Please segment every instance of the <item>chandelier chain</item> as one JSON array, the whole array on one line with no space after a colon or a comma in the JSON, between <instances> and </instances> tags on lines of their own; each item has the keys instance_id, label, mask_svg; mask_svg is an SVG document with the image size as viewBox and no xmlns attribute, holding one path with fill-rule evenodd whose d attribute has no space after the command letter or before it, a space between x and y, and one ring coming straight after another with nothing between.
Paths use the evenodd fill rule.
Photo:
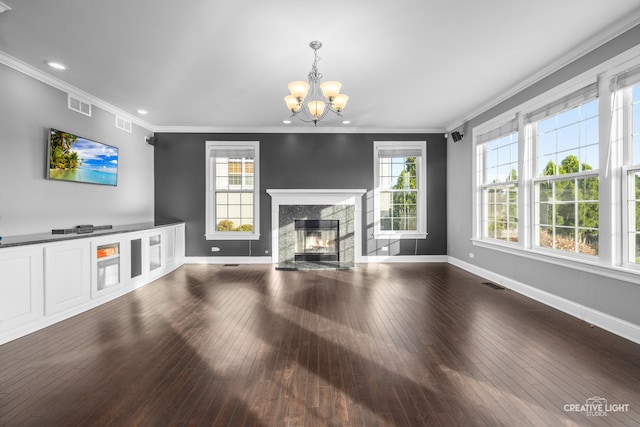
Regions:
<instances>
[{"instance_id":1,"label":"chandelier chain","mask_svg":"<svg viewBox=\"0 0 640 427\"><path fill-rule=\"evenodd\" d=\"M309 73L309 78L310 82L312 82L316 83L320 80L321 80L323 76L322 75L319 71L317 67L318 62L320 61L321 57L318 56L317 52L319 48L318 46L318 48L314 48L314 62L313 62L311 71Z\"/></svg>"}]
</instances>

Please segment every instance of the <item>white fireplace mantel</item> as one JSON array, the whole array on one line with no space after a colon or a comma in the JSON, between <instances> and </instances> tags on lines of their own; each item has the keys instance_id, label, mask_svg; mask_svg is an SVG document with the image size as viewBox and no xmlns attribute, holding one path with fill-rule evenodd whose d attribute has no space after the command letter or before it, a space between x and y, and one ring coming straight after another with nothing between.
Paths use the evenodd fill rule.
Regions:
<instances>
[{"instance_id":1,"label":"white fireplace mantel","mask_svg":"<svg viewBox=\"0 0 640 427\"><path fill-rule=\"evenodd\" d=\"M362 251L362 196L366 193L367 189L267 189L266 192L272 197L271 212L272 260L273 264L278 262L279 235L279 209L281 205L345 205L354 206L355 211L354 224L354 254L356 263L363 262Z\"/></svg>"}]
</instances>

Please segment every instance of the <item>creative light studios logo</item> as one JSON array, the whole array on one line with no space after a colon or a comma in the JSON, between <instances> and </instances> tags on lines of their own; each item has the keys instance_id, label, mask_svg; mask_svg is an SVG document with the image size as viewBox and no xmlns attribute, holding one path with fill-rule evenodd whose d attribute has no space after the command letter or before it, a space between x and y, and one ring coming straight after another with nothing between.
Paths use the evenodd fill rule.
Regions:
<instances>
[{"instance_id":1,"label":"creative light studios logo","mask_svg":"<svg viewBox=\"0 0 640 427\"><path fill-rule=\"evenodd\" d=\"M605 398L596 396L587 399L585 404L565 404L563 408L565 412L578 412L583 413L587 416L592 417L602 417L606 416L611 412L626 412L629 410L630 404L609 404Z\"/></svg>"}]
</instances>

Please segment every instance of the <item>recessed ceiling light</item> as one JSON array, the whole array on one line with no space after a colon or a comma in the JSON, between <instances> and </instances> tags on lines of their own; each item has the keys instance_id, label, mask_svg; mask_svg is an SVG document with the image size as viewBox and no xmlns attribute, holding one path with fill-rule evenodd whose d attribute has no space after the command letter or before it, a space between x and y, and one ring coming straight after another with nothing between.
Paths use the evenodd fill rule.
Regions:
<instances>
[{"instance_id":1,"label":"recessed ceiling light","mask_svg":"<svg viewBox=\"0 0 640 427\"><path fill-rule=\"evenodd\" d=\"M291 120L283 120L283 124L291 124Z\"/></svg>"},{"instance_id":2,"label":"recessed ceiling light","mask_svg":"<svg viewBox=\"0 0 640 427\"><path fill-rule=\"evenodd\" d=\"M148 113L148 111L144 109L138 109L137 112L138 114L143 115L147 115Z\"/></svg>"},{"instance_id":3,"label":"recessed ceiling light","mask_svg":"<svg viewBox=\"0 0 640 427\"><path fill-rule=\"evenodd\" d=\"M50 61L46 61L46 63L48 66L57 70L65 70L69 67L59 62L55 61L48 60Z\"/></svg>"}]
</instances>

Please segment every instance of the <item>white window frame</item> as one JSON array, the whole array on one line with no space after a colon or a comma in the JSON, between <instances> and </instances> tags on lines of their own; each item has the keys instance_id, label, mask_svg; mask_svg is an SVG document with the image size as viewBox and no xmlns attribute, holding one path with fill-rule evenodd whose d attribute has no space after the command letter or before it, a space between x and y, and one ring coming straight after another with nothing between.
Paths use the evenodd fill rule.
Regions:
<instances>
[{"instance_id":1,"label":"white window frame","mask_svg":"<svg viewBox=\"0 0 640 427\"><path fill-rule=\"evenodd\" d=\"M640 272L640 264L628 263L629 246L628 237L629 226L628 195L630 190L627 180L628 173L640 168L629 156L630 132L628 132L628 114L617 111L615 104L622 104L620 92L613 89L613 83L621 85L616 77L624 77L626 86L633 80L632 71L640 66L640 45L589 69L583 73L472 128L473 152L472 194L473 204L471 244L475 246L498 251L550 264L556 265L628 282L637 283ZM599 249L597 257L538 247L535 243L535 204L535 182L540 180L537 176L536 157L532 124L524 125L524 117L589 85L598 81L599 141L599 163L597 172L599 179ZM506 244L501 241L482 239L482 206L481 165L477 150L477 136L489 131L515 116L521 118L518 125L519 137L520 186L519 203L519 234L521 238L517 244ZM567 174L559 178L568 178Z\"/></svg>"},{"instance_id":2,"label":"white window frame","mask_svg":"<svg viewBox=\"0 0 640 427\"><path fill-rule=\"evenodd\" d=\"M259 197L260 193L259 146L259 141L206 141L205 146L206 175L205 218L205 236L206 240L258 240L260 237L260 201ZM254 151L254 158L253 162L254 166L253 201L253 231L249 232L233 231L216 231L215 181L216 177L215 162L215 151L220 150L245 150L247 149ZM242 175L244 181L244 161L242 164Z\"/></svg>"},{"instance_id":3,"label":"white window frame","mask_svg":"<svg viewBox=\"0 0 640 427\"><path fill-rule=\"evenodd\" d=\"M520 131L522 120L517 114L515 118L500 117L498 121L494 121L474 132L474 151L476 155L476 173L474 177L477 184L477 199L479 204L476 213L478 221L474 233L479 239L506 245L518 245L522 240L522 225L523 205L521 201L523 197L522 172L521 161L523 150L523 137ZM516 185L518 195L517 208L518 228L517 241L510 241L491 237L485 234L485 224L487 216L485 196L485 190L499 187ZM486 163L486 146L493 141L515 133L519 136L516 142L518 148L517 157L517 181L505 181L497 183L485 183Z\"/></svg>"},{"instance_id":4,"label":"white window frame","mask_svg":"<svg viewBox=\"0 0 640 427\"><path fill-rule=\"evenodd\" d=\"M635 81L630 85L619 88L615 87L611 89L616 91L615 95L612 95L614 103L619 115L614 131L617 131L616 138L622 141L623 146L622 175L623 200L622 235L622 251L621 264L626 267L631 269L640 270L640 263L630 262L630 257L633 249L631 241L633 236L636 234L634 226L632 232L632 223L635 223L635 210L630 205L630 201L635 199L635 182L631 183L631 175L640 172L640 162L634 163L633 131L632 127L633 123L632 92L633 88L639 85L638 76L636 73Z\"/></svg>"},{"instance_id":5,"label":"white window frame","mask_svg":"<svg viewBox=\"0 0 640 427\"><path fill-rule=\"evenodd\" d=\"M538 164L538 151L539 147L537 138L539 122L594 101L598 104L598 113L596 117L598 121L598 152L603 144L600 119L603 114L598 96L599 90L594 93L586 89L594 84L590 84L578 90L580 99L570 104L561 105L555 112L524 125L529 129L531 137L534 165L530 190L533 197L531 208L531 229L533 233L531 239L533 250L549 252L553 254L560 253L564 256L589 259L599 259L600 238L602 231L600 224L600 214L598 222L598 255L583 254L578 251L570 251L542 246L539 237L540 224L538 204L539 204L538 185L545 182L554 182L591 178L598 178L598 206L601 207L600 192L600 154L598 158L598 168L591 170L583 170L576 173L548 175L539 175L541 164ZM576 210L574 230L575 235L579 228L577 211ZM553 229L555 234L556 228L563 228L556 225L554 219ZM554 199L554 206L562 203ZM577 198L574 202L577 210L578 204ZM559 104L558 99L550 104ZM592 93L586 96L587 91ZM578 245L577 236L575 245ZM555 166L560 166L558 161ZM574 96L570 93L569 98ZM576 187L576 198L578 189ZM584 99L582 94L584 90Z\"/></svg>"},{"instance_id":6,"label":"white window frame","mask_svg":"<svg viewBox=\"0 0 640 427\"><path fill-rule=\"evenodd\" d=\"M427 180L426 176L427 172L427 158L426 141L374 141L373 159L374 165L374 239L425 239L427 235ZM417 212L417 231L390 231L380 230L380 150L419 150L421 154L416 164L417 182L418 187L416 204Z\"/></svg>"}]
</instances>

